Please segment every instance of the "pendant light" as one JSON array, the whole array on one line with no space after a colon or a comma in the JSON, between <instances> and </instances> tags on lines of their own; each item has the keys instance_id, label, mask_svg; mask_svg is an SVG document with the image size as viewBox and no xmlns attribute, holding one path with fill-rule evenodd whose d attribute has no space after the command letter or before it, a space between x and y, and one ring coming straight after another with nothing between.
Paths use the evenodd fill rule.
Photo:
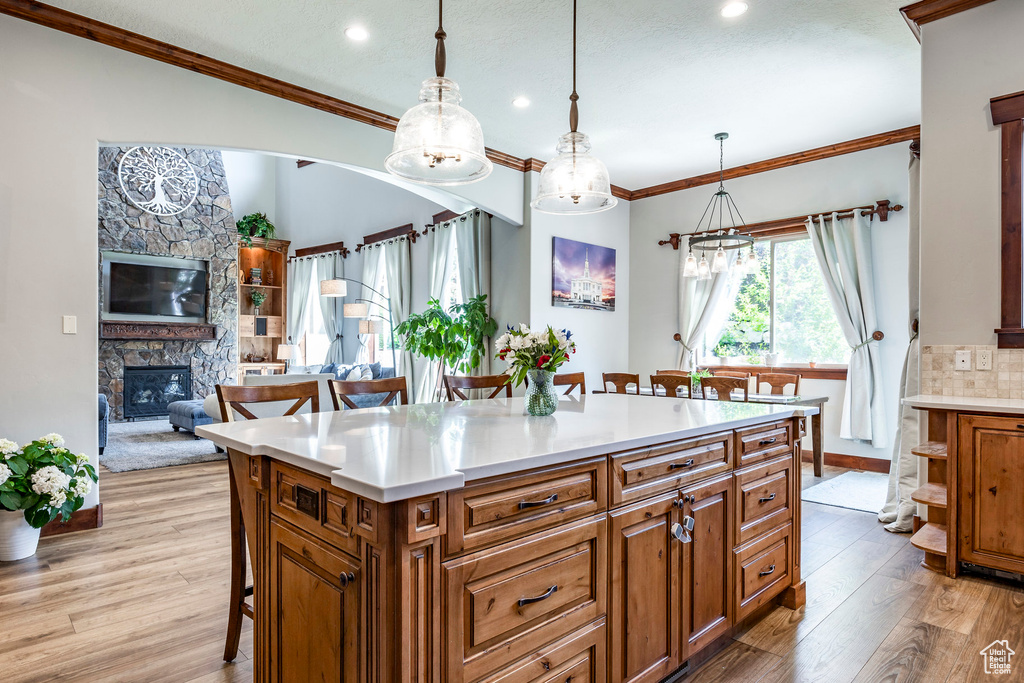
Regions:
<instances>
[{"instance_id":1,"label":"pendant light","mask_svg":"<svg viewBox=\"0 0 1024 683\"><path fill-rule=\"evenodd\" d=\"M461 185L482 180L491 173L494 164L486 157L482 130L478 121L469 111L460 106L461 98L458 85L444 76L446 67L445 34L442 24L442 0L438 0L439 24L436 32L435 67L436 77L423 81L420 92L420 103L407 111L397 124L392 153L384 160L387 171L396 176L421 183L435 185Z\"/></svg>"},{"instance_id":2,"label":"pendant light","mask_svg":"<svg viewBox=\"0 0 1024 683\"><path fill-rule=\"evenodd\" d=\"M569 98L571 102L569 115L570 131L560 137L556 147L557 155L545 165L540 174L537 195L530 206L541 212L555 214L587 214L612 209L617 203L617 199L612 195L609 175L606 166L598 159L590 155L591 144L587 135L578 131L578 95L576 91L576 67L577 1L573 0L573 89Z\"/></svg>"},{"instance_id":3,"label":"pendant light","mask_svg":"<svg viewBox=\"0 0 1024 683\"><path fill-rule=\"evenodd\" d=\"M753 237L737 232L744 223L736 205L724 186L724 142L728 137L728 132L714 135L720 146L720 184L697 224L697 229L688 239L689 251L683 271L683 277L695 277L700 280L710 279L715 274L731 272L736 275L755 272L757 264ZM692 270L689 265L695 247L702 251L702 259ZM704 256L704 249L715 249L710 266ZM727 252L734 250L739 252L731 265ZM750 246L749 254L745 259L741 250ZM726 227L726 213L728 214L730 226ZM738 217L739 225L735 222Z\"/></svg>"}]
</instances>

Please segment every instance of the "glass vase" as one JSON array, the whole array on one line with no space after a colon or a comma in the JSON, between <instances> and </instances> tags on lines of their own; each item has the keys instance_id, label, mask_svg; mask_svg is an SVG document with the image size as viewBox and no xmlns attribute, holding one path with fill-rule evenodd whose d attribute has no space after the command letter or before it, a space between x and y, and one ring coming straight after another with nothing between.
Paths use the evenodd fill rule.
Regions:
<instances>
[{"instance_id":1,"label":"glass vase","mask_svg":"<svg viewBox=\"0 0 1024 683\"><path fill-rule=\"evenodd\" d=\"M553 385L554 372L545 370L535 369L527 371L528 384L524 399L527 412L530 416L548 416L556 411L558 403L558 398Z\"/></svg>"}]
</instances>

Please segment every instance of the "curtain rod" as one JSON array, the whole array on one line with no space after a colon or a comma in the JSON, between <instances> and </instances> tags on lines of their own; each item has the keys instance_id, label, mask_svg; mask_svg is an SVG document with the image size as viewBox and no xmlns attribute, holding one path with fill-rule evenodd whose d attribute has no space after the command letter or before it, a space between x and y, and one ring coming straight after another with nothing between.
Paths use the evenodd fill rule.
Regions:
<instances>
[{"instance_id":1,"label":"curtain rod","mask_svg":"<svg viewBox=\"0 0 1024 683\"><path fill-rule=\"evenodd\" d=\"M797 233L803 230L808 216L839 214L839 218L848 218L853 216L855 211L860 211L860 216L872 216L877 215L881 222L887 222L890 213L901 211L904 206L897 204L893 205L889 199L879 200L873 205L862 206L810 213L804 215L752 224L745 225L737 229L737 233L760 237L778 236ZM659 240L659 246L671 245L675 251L690 237L700 233L670 233L668 240Z\"/></svg>"},{"instance_id":2,"label":"curtain rod","mask_svg":"<svg viewBox=\"0 0 1024 683\"><path fill-rule=\"evenodd\" d=\"M294 257L290 258L300 258L307 257L334 252L341 252L342 258L346 258L351 251L346 248L343 241L299 249L296 249Z\"/></svg>"}]
</instances>

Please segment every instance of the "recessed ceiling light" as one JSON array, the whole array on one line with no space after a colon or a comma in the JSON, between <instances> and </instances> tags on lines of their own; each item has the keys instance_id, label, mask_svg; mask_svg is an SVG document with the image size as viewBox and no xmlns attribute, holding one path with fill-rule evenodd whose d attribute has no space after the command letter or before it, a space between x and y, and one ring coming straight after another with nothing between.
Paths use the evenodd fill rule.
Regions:
<instances>
[{"instance_id":1,"label":"recessed ceiling light","mask_svg":"<svg viewBox=\"0 0 1024 683\"><path fill-rule=\"evenodd\" d=\"M351 26L345 29L345 35L352 40L361 42L368 39L368 33L365 28L358 26Z\"/></svg>"},{"instance_id":2,"label":"recessed ceiling light","mask_svg":"<svg viewBox=\"0 0 1024 683\"><path fill-rule=\"evenodd\" d=\"M749 8L747 3L738 1L734 2L727 3L722 9L721 12L722 17L731 18L737 17L745 13Z\"/></svg>"},{"instance_id":3,"label":"recessed ceiling light","mask_svg":"<svg viewBox=\"0 0 1024 683\"><path fill-rule=\"evenodd\" d=\"M519 96L514 98L512 102L515 107L520 108L524 108L530 106L530 101L527 97L523 96Z\"/></svg>"}]
</instances>

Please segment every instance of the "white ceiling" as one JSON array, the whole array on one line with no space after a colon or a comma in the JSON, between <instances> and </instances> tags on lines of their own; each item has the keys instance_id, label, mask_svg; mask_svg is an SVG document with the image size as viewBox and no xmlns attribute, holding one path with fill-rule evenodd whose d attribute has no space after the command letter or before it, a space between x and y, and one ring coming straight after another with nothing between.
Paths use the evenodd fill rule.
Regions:
<instances>
[{"instance_id":1,"label":"white ceiling","mask_svg":"<svg viewBox=\"0 0 1024 683\"><path fill-rule=\"evenodd\" d=\"M723 19L718 12L726 0L580 0L579 55L580 130L591 135L595 154L607 164L615 184L632 189L715 170L719 157L713 133L727 130L726 167L738 165L920 123L920 48L897 9L907 0L748 0L750 12L734 20ZM397 116L416 102L419 82L432 75L436 4L406 0L173 0L50 0L56 6ZM566 131L571 59L571 3L567 0L448 0L445 9L449 76L460 84L466 106L480 119L488 146L520 157L551 158L557 137ZM370 40L359 44L344 37L343 30L354 23L369 30ZM510 104L515 95L528 95L533 105L519 110Z\"/></svg>"}]
</instances>

